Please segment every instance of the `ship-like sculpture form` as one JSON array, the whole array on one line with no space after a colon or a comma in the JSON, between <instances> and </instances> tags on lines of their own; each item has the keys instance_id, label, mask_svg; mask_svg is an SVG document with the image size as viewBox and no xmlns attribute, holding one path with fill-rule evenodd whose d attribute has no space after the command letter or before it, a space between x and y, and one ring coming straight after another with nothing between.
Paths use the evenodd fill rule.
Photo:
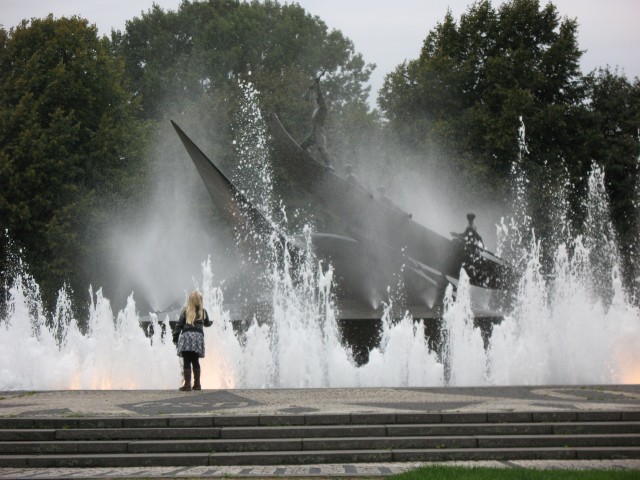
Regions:
<instances>
[{"instance_id":1,"label":"ship-like sculpture form","mask_svg":"<svg viewBox=\"0 0 640 480\"><path fill-rule=\"evenodd\" d=\"M370 192L351 178L338 175L333 169L318 162L292 139L275 114L271 122L275 159L278 169L286 172L287 179L297 191L303 191L309 196L311 203L342 220L340 231L315 232L311 237L314 255L333 266L339 319L381 319L383 302L388 300L389 288L397 285L400 277L404 286L403 310L408 311L416 318L439 318L442 313L442 302L447 285L457 288L462 267L469 275L472 306L476 317L501 317L498 300L500 291L510 288L514 276L511 267L495 255L479 246L466 244L458 238L446 238L413 220L410 215ZM178 125L171 122L198 171L216 207L226 222L233 226L239 239L245 239L249 250L257 248L255 241L265 237L261 234L273 232L284 239L278 228L250 201L213 160L209 159ZM292 250L305 248L305 243L293 240L286 242Z\"/></svg>"}]
</instances>

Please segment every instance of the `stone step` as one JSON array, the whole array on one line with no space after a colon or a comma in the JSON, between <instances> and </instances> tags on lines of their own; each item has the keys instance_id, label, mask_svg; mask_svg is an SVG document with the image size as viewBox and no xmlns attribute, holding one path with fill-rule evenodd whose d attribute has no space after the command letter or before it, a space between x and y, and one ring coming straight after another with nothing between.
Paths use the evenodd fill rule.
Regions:
<instances>
[{"instance_id":1,"label":"stone step","mask_svg":"<svg viewBox=\"0 0 640 480\"><path fill-rule=\"evenodd\" d=\"M440 449L436 450L430 449L409 449L393 451L393 461L404 462L416 461L491 460L554 460L593 459L635 459L640 458L640 447L619 447L583 447L569 448L565 447L527 448L505 448L447 449Z\"/></svg>"},{"instance_id":2,"label":"stone step","mask_svg":"<svg viewBox=\"0 0 640 480\"><path fill-rule=\"evenodd\" d=\"M0 455L15 454L52 454L56 453L61 454L116 453L125 453L129 452L129 441L45 441L41 442L35 441L24 441L22 442L0 442Z\"/></svg>"},{"instance_id":3,"label":"stone step","mask_svg":"<svg viewBox=\"0 0 640 480\"><path fill-rule=\"evenodd\" d=\"M547 435L507 436L377 437L267 439L213 440L204 439L170 440L132 441L58 441L0 442L0 454L41 454L134 453L246 452L259 451L353 450L449 448L523 448L546 447L619 447L640 446L640 434L621 434L619 435Z\"/></svg>"},{"instance_id":4,"label":"stone step","mask_svg":"<svg viewBox=\"0 0 640 480\"><path fill-rule=\"evenodd\" d=\"M538 423L510 423L488 424L455 424L427 425L419 424L397 425L387 425L387 435L391 436L466 435L544 435L567 434L628 434L640 433L640 422L603 422L560 422Z\"/></svg>"},{"instance_id":5,"label":"stone step","mask_svg":"<svg viewBox=\"0 0 640 480\"><path fill-rule=\"evenodd\" d=\"M387 427L384 425L324 425L320 426L306 426L298 427L294 426L280 427L231 427L223 428L220 433L220 438L225 439L272 438L343 437L376 437L387 436Z\"/></svg>"},{"instance_id":6,"label":"stone step","mask_svg":"<svg viewBox=\"0 0 640 480\"><path fill-rule=\"evenodd\" d=\"M401 438L383 437L357 437L353 438L320 438L316 439L302 438L298 439L276 440L283 443L274 443L274 439L252 440L219 440L207 442L194 441L190 442L180 442L186 445L177 447L167 442L140 442L130 446L130 451L143 452L157 452L186 451L190 448L194 451L200 451L204 448L211 452L265 451L272 450L290 451L295 450L301 451L314 450L374 450L400 448L471 448L477 447L477 441L471 437L427 437L415 438L405 437ZM270 448L282 444L286 445L286 448Z\"/></svg>"},{"instance_id":7,"label":"stone step","mask_svg":"<svg viewBox=\"0 0 640 480\"><path fill-rule=\"evenodd\" d=\"M177 427L127 428L97 428L25 429L12 428L0 430L0 441L43 441L66 440L70 441L146 440L226 439L310 438L337 437L415 437L438 436L543 435L595 435L630 434L640 433L640 422L604 422L506 423L450 424L328 425L243 427Z\"/></svg>"},{"instance_id":8,"label":"stone step","mask_svg":"<svg viewBox=\"0 0 640 480\"><path fill-rule=\"evenodd\" d=\"M395 449L490 448L516 448L561 447L610 446L640 447L640 434L624 434L622 435L612 435L594 436L590 435L542 436L485 436L401 437L337 438L303 439L303 450L350 450L365 449L369 450L390 448Z\"/></svg>"},{"instance_id":9,"label":"stone step","mask_svg":"<svg viewBox=\"0 0 640 480\"><path fill-rule=\"evenodd\" d=\"M337 426L274 427L234 427L222 428L220 432L221 439L266 438L323 437L340 437L425 436L514 435L592 434L627 434L640 433L640 422L576 422L574 423L515 423L475 424L409 424L401 425L391 424L385 425Z\"/></svg>"},{"instance_id":10,"label":"stone step","mask_svg":"<svg viewBox=\"0 0 640 480\"><path fill-rule=\"evenodd\" d=\"M548 448L511 448L489 449L484 448L456 449L406 449L294 451L244 452L190 453L101 454L83 455L10 455L0 457L0 467L11 468L129 467L158 466L206 466L239 465L261 465L378 462L444 461L453 460L516 460L539 459L555 460L596 459L640 459L640 447L582 447L576 448L550 447Z\"/></svg>"},{"instance_id":11,"label":"stone step","mask_svg":"<svg viewBox=\"0 0 640 480\"><path fill-rule=\"evenodd\" d=\"M537 459L599 459L640 458L640 413L636 412L512 412L506 413L449 413L273 415L91 418L0 418L0 467L36 468L63 467L107 467L307 464L312 463Z\"/></svg>"},{"instance_id":12,"label":"stone step","mask_svg":"<svg viewBox=\"0 0 640 480\"><path fill-rule=\"evenodd\" d=\"M429 424L509 423L592 422L625 422L640 421L640 411L588 411L572 412L563 411L559 412L506 412L484 413L412 413L328 414L294 415L261 415L160 417L96 417L76 418L12 417L0 418L0 429L23 429L102 428L135 428L198 427L203 428L214 427L331 425Z\"/></svg>"},{"instance_id":13,"label":"stone step","mask_svg":"<svg viewBox=\"0 0 640 480\"><path fill-rule=\"evenodd\" d=\"M148 439L179 439L201 438L205 439L220 438L220 428L111 428L109 429L53 429L49 430L29 429L8 429L0 430L0 441L36 441L73 440L125 440Z\"/></svg>"},{"instance_id":14,"label":"stone step","mask_svg":"<svg viewBox=\"0 0 640 480\"><path fill-rule=\"evenodd\" d=\"M545 435L528 435L522 436L518 435L500 436L476 436L477 444L477 448L520 448L524 447L528 448L539 447L586 447L605 446L609 447L620 446L629 447L640 446L640 433L623 433L621 434L595 434Z\"/></svg>"}]
</instances>

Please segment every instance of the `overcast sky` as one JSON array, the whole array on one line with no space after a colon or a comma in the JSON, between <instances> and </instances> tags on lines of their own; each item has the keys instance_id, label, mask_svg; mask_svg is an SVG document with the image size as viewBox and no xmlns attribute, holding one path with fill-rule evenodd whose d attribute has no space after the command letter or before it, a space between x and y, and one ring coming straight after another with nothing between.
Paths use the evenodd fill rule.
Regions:
<instances>
[{"instance_id":1,"label":"overcast sky","mask_svg":"<svg viewBox=\"0 0 640 480\"><path fill-rule=\"evenodd\" d=\"M372 92L375 98L385 75L405 60L417 59L424 39L430 30L443 19L449 7L457 20L473 0L298 0L299 4L309 12L325 21L330 29L338 29L353 41L357 51L363 54L365 61L378 65L371 79ZM640 0L553 0L561 15L577 19L579 24L579 47L586 51L582 60L582 71L586 73L600 66L620 67L630 80L640 76L640 56L637 51L640 46ZM123 30L126 21L149 9L154 0L0 0L0 23L7 29L18 24L23 19L46 16L50 12L57 17L77 14L96 24L101 34L109 34L112 28ZM156 4L167 10L177 10L181 0L155 0ZM503 0L493 0L494 7Z\"/></svg>"}]
</instances>

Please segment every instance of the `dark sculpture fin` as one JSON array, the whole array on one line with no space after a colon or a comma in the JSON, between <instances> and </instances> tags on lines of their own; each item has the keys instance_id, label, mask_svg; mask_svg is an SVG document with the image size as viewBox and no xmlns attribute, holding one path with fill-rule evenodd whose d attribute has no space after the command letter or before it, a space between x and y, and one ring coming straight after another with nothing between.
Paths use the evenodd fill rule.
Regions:
<instances>
[{"instance_id":1,"label":"dark sculpture fin","mask_svg":"<svg viewBox=\"0 0 640 480\"><path fill-rule=\"evenodd\" d=\"M229 179L198 147L175 122L171 122L197 169L215 205L227 223L249 236L254 232L265 234L278 230L268 218L246 198L246 197Z\"/></svg>"}]
</instances>

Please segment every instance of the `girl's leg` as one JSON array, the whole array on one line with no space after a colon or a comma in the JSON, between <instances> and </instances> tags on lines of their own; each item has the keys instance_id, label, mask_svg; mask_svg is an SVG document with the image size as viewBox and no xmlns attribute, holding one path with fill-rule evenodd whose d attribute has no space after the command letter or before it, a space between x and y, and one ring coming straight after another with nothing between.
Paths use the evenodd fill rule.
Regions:
<instances>
[{"instance_id":1,"label":"girl's leg","mask_svg":"<svg viewBox=\"0 0 640 480\"><path fill-rule=\"evenodd\" d=\"M198 354L194 353L192 360L194 379L193 391L194 390L201 390L200 375L201 372Z\"/></svg>"},{"instance_id":2,"label":"girl's leg","mask_svg":"<svg viewBox=\"0 0 640 480\"><path fill-rule=\"evenodd\" d=\"M183 352L182 357L183 355L183 367L184 385L178 390L183 391L191 391L191 366L193 359L194 355L198 356L193 352Z\"/></svg>"}]
</instances>

